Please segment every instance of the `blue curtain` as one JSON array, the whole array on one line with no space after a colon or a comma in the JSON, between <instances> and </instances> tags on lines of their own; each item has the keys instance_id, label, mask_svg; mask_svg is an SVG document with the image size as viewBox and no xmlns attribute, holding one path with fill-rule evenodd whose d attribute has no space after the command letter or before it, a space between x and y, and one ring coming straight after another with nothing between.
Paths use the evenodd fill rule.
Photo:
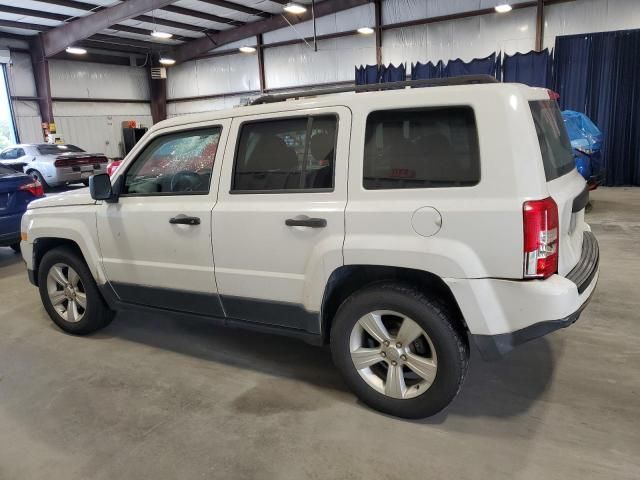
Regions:
<instances>
[{"instance_id":1,"label":"blue curtain","mask_svg":"<svg viewBox=\"0 0 640 480\"><path fill-rule=\"evenodd\" d=\"M484 58L475 59L469 62L463 62L461 59L451 60L447 63L443 70L443 77L449 77L465 75L486 74L496 76L497 70L496 54L495 52Z\"/></svg>"},{"instance_id":2,"label":"blue curtain","mask_svg":"<svg viewBox=\"0 0 640 480\"><path fill-rule=\"evenodd\" d=\"M517 53L513 55L505 55L502 64L502 82L508 82L522 83L530 86L547 88L551 86L551 57L548 48L540 52L532 51L525 53Z\"/></svg>"},{"instance_id":3,"label":"blue curtain","mask_svg":"<svg viewBox=\"0 0 640 480\"><path fill-rule=\"evenodd\" d=\"M355 68L355 85L361 85L378 83L380 80L380 68L376 65L370 65L362 66Z\"/></svg>"},{"instance_id":4,"label":"blue curtain","mask_svg":"<svg viewBox=\"0 0 640 480\"><path fill-rule=\"evenodd\" d=\"M389 66L384 66L384 65L380 67L380 82L387 82L406 81L406 67L403 63L396 67L392 64L389 64Z\"/></svg>"},{"instance_id":5,"label":"blue curtain","mask_svg":"<svg viewBox=\"0 0 640 480\"><path fill-rule=\"evenodd\" d=\"M442 61L440 61L435 65L431 62L424 64L420 62L413 64L412 62L411 75L412 80L424 79L439 78L443 76L443 70L444 66Z\"/></svg>"},{"instance_id":6,"label":"blue curtain","mask_svg":"<svg viewBox=\"0 0 640 480\"><path fill-rule=\"evenodd\" d=\"M640 30L621 31L556 37L554 56L554 88L560 95L559 103L562 109L575 110L586 114L605 133L602 153L606 171L606 185L640 185L640 63L639 59L640 45Z\"/></svg>"}]
</instances>

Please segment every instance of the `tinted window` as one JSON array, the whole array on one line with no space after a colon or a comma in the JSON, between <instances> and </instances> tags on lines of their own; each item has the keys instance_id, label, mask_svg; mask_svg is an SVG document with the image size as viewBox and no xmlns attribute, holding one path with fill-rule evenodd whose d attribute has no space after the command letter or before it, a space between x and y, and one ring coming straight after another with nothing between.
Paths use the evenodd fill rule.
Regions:
<instances>
[{"instance_id":1,"label":"tinted window","mask_svg":"<svg viewBox=\"0 0 640 480\"><path fill-rule=\"evenodd\" d=\"M364 159L364 177L363 184L366 189L389 189L467 186L478 184L480 177L480 165L476 125L473 110L469 107L446 107L448 108L376 111L370 114L367 119Z\"/></svg>"},{"instance_id":2,"label":"tinted window","mask_svg":"<svg viewBox=\"0 0 640 480\"><path fill-rule=\"evenodd\" d=\"M535 126L544 166L545 174L548 182L563 175L569 172L575 168L575 163L569 138L559 109L555 100L544 100L542 101L533 101L529 102Z\"/></svg>"},{"instance_id":3,"label":"tinted window","mask_svg":"<svg viewBox=\"0 0 640 480\"><path fill-rule=\"evenodd\" d=\"M325 116L302 117L247 123L242 126L240 134L235 165L232 189L238 191L308 190L333 188L333 178L337 123L336 117L332 115Z\"/></svg>"},{"instance_id":4,"label":"tinted window","mask_svg":"<svg viewBox=\"0 0 640 480\"><path fill-rule=\"evenodd\" d=\"M79 153L85 151L76 146L68 144L64 145L50 144L36 146L38 151L42 155L56 155L69 152Z\"/></svg>"},{"instance_id":5,"label":"tinted window","mask_svg":"<svg viewBox=\"0 0 640 480\"><path fill-rule=\"evenodd\" d=\"M181 194L208 193L210 185L213 167L221 132L221 128L210 128L199 130L177 133L155 138L138 157L126 174L123 194Z\"/></svg>"}]
</instances>

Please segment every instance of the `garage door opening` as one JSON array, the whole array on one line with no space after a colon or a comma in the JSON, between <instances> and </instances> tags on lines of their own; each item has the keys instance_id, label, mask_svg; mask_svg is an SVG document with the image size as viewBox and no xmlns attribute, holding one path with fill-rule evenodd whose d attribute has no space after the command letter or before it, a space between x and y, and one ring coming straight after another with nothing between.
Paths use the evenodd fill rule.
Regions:
<instances>
[{"instance_id":1,"label":"garage door opening","mask_svg":"<svg viewBox=\"0 0 640 480\"><path fill-rule=\"evenodd\" d=\"M14 118L11 106L8 87L7 64L1 64L0 66L2 70L0 73L0 149L4 149L7 146L18 143Z\"/></svg>"}]
</instances>

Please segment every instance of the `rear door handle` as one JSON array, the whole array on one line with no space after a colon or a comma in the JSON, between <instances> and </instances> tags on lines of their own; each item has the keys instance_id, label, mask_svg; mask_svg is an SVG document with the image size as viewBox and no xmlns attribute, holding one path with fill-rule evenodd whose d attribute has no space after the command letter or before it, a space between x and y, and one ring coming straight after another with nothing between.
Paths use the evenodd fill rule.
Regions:
<instances>
[{"instance_id":1,"label":"rear door handle","mask_svg":"<svg viewBox=\"0 0 640 480\"><path fill-rule=\"evenodd\" d=\"M327 226L327 222L326 219L320 218L313 218L299 219L291 218L285 220L285 224L292 227L295 226L307 227L316 228L323 228Z\"/></svg>"},{"instance_id":2,"label":"rear door handle","mask_svg":"<svg viewBox=\"0 0 640 480\"><path fill-rule=\"evenodd\" d=\"M195 217L182 215L177 216L169 219L169 223L172 224L197 225L201 224L200 223L200 219L199 217Z\"/></svg>"}]
</instances>

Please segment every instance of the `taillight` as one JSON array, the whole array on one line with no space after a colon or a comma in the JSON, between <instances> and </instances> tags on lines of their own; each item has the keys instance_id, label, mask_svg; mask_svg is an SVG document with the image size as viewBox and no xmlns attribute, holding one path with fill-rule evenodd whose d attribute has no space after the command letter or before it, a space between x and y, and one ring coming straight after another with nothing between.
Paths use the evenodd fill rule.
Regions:
<instances>
[{"instance_id":1,"label":"taillight","mask_svg":"<svg viewBox=\"0 0 640 480\"><path fill-rule=\"evenodd\" d=\"M546 278L557 272L558 266L559 233L558 209L554 200L550 197L541 200L528 201L523 204L524 256L524 278Z\"/></svg>"},{"instance_id":2,"label":"taillight","mask_svg":"<svg viewBox=\"0 0 640 480\"><path fill-rule=\"evenodd\" d=\"M25 184L19 187L19 190L23 191L27 191L31 193L32 195L36 197L40 197L44 195L44 191L42 185L39 181L36 180L30 183L26 184Z\"/></svg>"}]
</instances>

